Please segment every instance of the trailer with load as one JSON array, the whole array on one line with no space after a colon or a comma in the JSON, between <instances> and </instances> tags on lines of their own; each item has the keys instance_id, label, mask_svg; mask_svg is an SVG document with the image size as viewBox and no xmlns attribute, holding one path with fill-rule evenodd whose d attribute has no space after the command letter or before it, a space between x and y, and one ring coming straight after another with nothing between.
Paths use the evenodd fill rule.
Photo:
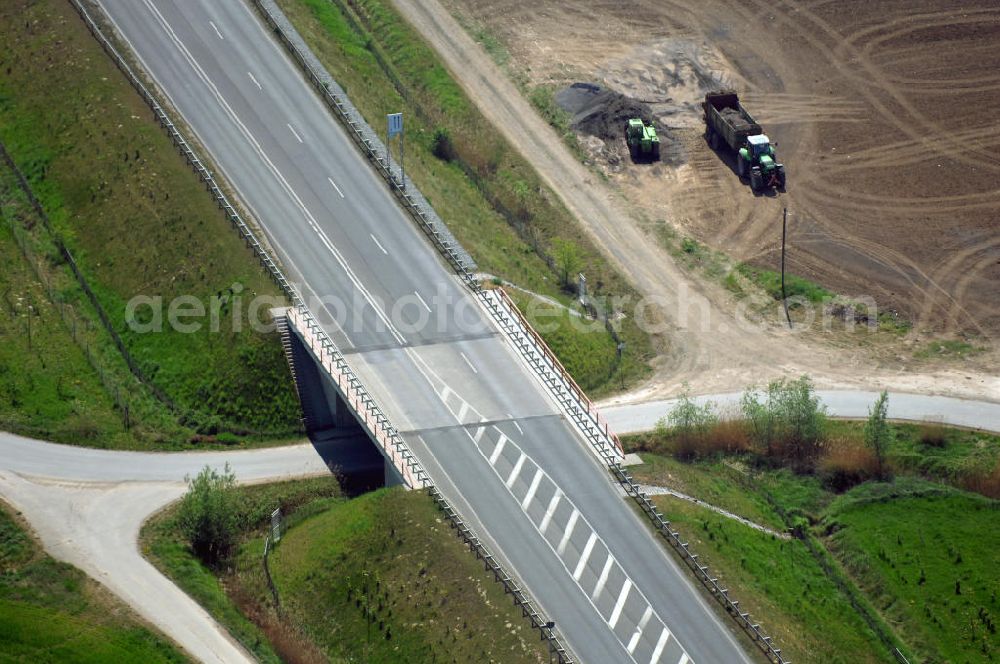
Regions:
<instances>
[{"instance_id":1,"label":"trailer with load","mask_svg":"<svg viewBox=\"0 0 1000 664\"><path fill-rule=\"evenodd\" d=\"M773 147L761 127L740 102L736 93L731 91L709 92L703 104L707 138L713 149L718 150L723 143L736 151L737 171L741 177L748 177L753 192L768 187L785 188L785 170L783 165L777 162Z\"/></svg>"}]
</instances>

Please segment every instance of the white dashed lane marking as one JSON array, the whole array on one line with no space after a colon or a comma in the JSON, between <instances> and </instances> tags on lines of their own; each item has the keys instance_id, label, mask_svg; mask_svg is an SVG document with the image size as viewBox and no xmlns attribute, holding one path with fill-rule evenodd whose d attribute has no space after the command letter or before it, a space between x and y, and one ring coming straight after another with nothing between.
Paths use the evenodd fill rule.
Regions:
<instances>
[{"instance_id":1,"label":"white dashed lane marking","mask_svg":"<svg viewBox=\"0 0 1000 664\"><path fill-rule=\"evenodd\" d=\"M344 194L336 183L332 178L328 177L329 182L334 188L340 196L341 198L345 198ZM384 250L383 248L383 252L388 253ZM377 239L375 243L378 243ZM381 244L380 247L381 249ZM374 240L374 236L373 237Z\"/></svg>"},{"instance_id":2,"label":"white dashed lane marking","mask_svg":"<svg viewBox=\"0 0 1000 664\"><path fill-rule=\"evenodd\" d=\"M379 249L380 250L381 250L383 254L388 255L388 253L386 250L379 241L373 234L370 234L370 236L373 241Z\"/></svg>"}]
</instances>

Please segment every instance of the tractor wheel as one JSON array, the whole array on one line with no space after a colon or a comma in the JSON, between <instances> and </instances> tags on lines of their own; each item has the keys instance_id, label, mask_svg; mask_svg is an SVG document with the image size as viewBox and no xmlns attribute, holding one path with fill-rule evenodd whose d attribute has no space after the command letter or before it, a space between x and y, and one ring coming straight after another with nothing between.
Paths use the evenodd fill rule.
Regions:
<instances>
[{"instance_id":1,"label":"tractor wheel","mask_svg":"<svg viewBox=\"0 0 1000 664\"><path fill-rule=\"evenodd\" d=\"M740 178L746 177L747 173L747 162L740 153L737 153L737 166L738 174Z\"/></svg>"},{"instance_id":2,"label":"tractor wheel","mask_svg":"<svg viewBox=\"0 0 1000 664\"><path fill-rule=\"evenodd\" d=\"M652 161L660 161L660 147L658 143L654 143L652 147L652 151L651 155Z\"/></svg>"},{"instance_id":3,"label":"tractor wheel","mask_svg":"<svg viewBox=\"0 0 1000 664\"><path fill-rule=\"evenodd\" d=\"M750 186L752 191L756 192L763 188L763 176L758 168L752 168L750 174Z\"/></svg>"},{"instance_id":4,"label":"tractor wheel","mask_svg":"<svg viewBox=\"0 0 1000 664\"><path fill-rule=\"evenodd\" d=\"M784 168L779 168L777 175L778 189L784 190L786 186L786 176Z\"/></svg>"},{"instance_id":5,"label":"tractor wheel","mask_svg":"<svg viewBox=\"0 0 1000 664\"><path fill-rule=\"evenodd\" d=\"M638 146L634 144L629 144L629 151L631 159L634 161L638 159Z\"/></svg>"}]
</instances>

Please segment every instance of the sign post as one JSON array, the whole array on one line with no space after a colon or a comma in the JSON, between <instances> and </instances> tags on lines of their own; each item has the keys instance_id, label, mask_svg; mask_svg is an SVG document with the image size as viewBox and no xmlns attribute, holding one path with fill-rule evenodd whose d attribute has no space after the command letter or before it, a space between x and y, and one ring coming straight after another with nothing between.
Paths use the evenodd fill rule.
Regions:
<instances>
[{"instance_id":1,"label":"sign post","mask_svg":"<svg viewBox=\"0 0 1000 664\"><path fill-rule=\"evenodd\" d=\"M390 151L389 143L394 135L399 135L400 139L400 174L401 187L405 190L404 150L405 146L403 118L401 113L387 114L387 151ZM387 163L387 169L391 164Z\"/></svg>"},{"instance_id":2,"label":"sign post","mask_svg":"<svg viewBox=\"0 0 1000 664\"><path fill-rule=\"evenodd\" d=\"M271 522L272 540L276 543L280 541L281 533L281 513L280 508L276 508L271 515Z\"/></svg>"}]
</instances>

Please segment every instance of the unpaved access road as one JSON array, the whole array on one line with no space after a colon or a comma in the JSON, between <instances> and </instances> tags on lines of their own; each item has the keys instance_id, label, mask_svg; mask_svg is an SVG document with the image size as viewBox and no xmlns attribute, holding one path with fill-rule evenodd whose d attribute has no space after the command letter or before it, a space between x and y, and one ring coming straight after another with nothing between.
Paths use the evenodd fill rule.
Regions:
<instances>
[{"instance_id":1,"label":"unpaved access road","mask_svg":"<svg viewBox=\"0 0 1000 664\"><path fill-rule=\"evenodd\" d=\"M808 373L820 384L832 388L865 387L942 394L1000 401L1000 381L993 372L941 371L926 375L901 372L892 361L874 367L868 354L810 342L773 324L749 325L735 317L721 288L694 282L644 227L643 218L625 198L577 160L496 65L437 0L418 2L395 0L396 7L435 48L452 74L489 120L530 161L594 239L645 296L658 305L672 346L668 357L661 358L652 382L628 397L631 402L673 395L686 381L696 393L728 390L781 375ZM598 10L571 9L563 3L533 4L506 1L489 14L496 21L505 21L557 61L565 51L555 47L567 35L594 34L594 41L577 50L592 60L606 57L602 50L609 41L625 36L612 30L599 37ZM538 23L555 15L566 19L566 31L538 30ZM620 43L617 52L628 51Z\"/></svg>"},{"instance_id":2,"label":"unpaved access road","mask_svg":"<svg viewBox=\"0 0 1000 664\"><path fill-rule=\"evenodd\" d=\"M16 508L35 530L49 555L77 566L133 607L139 615L172 639L190 655L203 662L247 662L254 661L207 612L154 568L140 553L137 541L142 524L153 514L181 496L185 489L184 478L207 466L221 470L228 462L241 482L274 481L329 473L317 450L311 444L246 451L193 453L153 453L119 452L52 444L0 431L0 497ZM890 414L893 418L933 421L1000 431L1000 408L997 404L893 393L890 398ZM604 409L611 424L622 432L647 430L670 409L672 401L609 406ZM875 394L861 392L820 392L832 415L864 418ZM698 401L730 402L739 395L719 394L698 397Z\"/></svg>"},{"instance_id":3,"label":"unpaved access road","mask_svg":"<svg viewBox=\"0 0 1000 664\"><path fill-rule=\"evenodd\" d=\"M995 115L1000 103L1000 7L990 0L912 0L817 2L798 0L709 0L693 3L676 0L639 0L628 3L579 3L562 0L443 0L448 7L507 47L510 67L533 83L562 86L579 81L592 82L651 105L678 144L686 165L606 167L616 187L653 220L659 219L740 259L775 267L781 208L787 206L792 216L791 270L817 280L838 293L872 295L883 308L899 310L921 330L989 336L1000 330L1000 240L995 231L1000 208L1000 168L995 157L1000 135ZM736 176L731 152L714 152L705 144L699 102L706 90L723 86L736 88L775 142L789 173L789 191L777 197L754 196Z\"/></svg>"},{"instance_id":4,"label":"unpaved access road","mask_svg":"<svg viewBox=\"0 0 1000 664\"><path fill-rule=\"evenodd\" d=\"M188 655L202 662L237 663L255 661L205 610L157 570L140 553L138 541L141 525L153 514L182 496L185 490L184 478L207 466L221 470L228 462L241 482L275 481L330 472L311 444L249 451L168 454L117 452L53 444L0 432L0 448L4 450L0 466L0 495L31 524L49 555L78 567L120 597L143 618L178 644Z\"/></svg>"}]
</instances>

